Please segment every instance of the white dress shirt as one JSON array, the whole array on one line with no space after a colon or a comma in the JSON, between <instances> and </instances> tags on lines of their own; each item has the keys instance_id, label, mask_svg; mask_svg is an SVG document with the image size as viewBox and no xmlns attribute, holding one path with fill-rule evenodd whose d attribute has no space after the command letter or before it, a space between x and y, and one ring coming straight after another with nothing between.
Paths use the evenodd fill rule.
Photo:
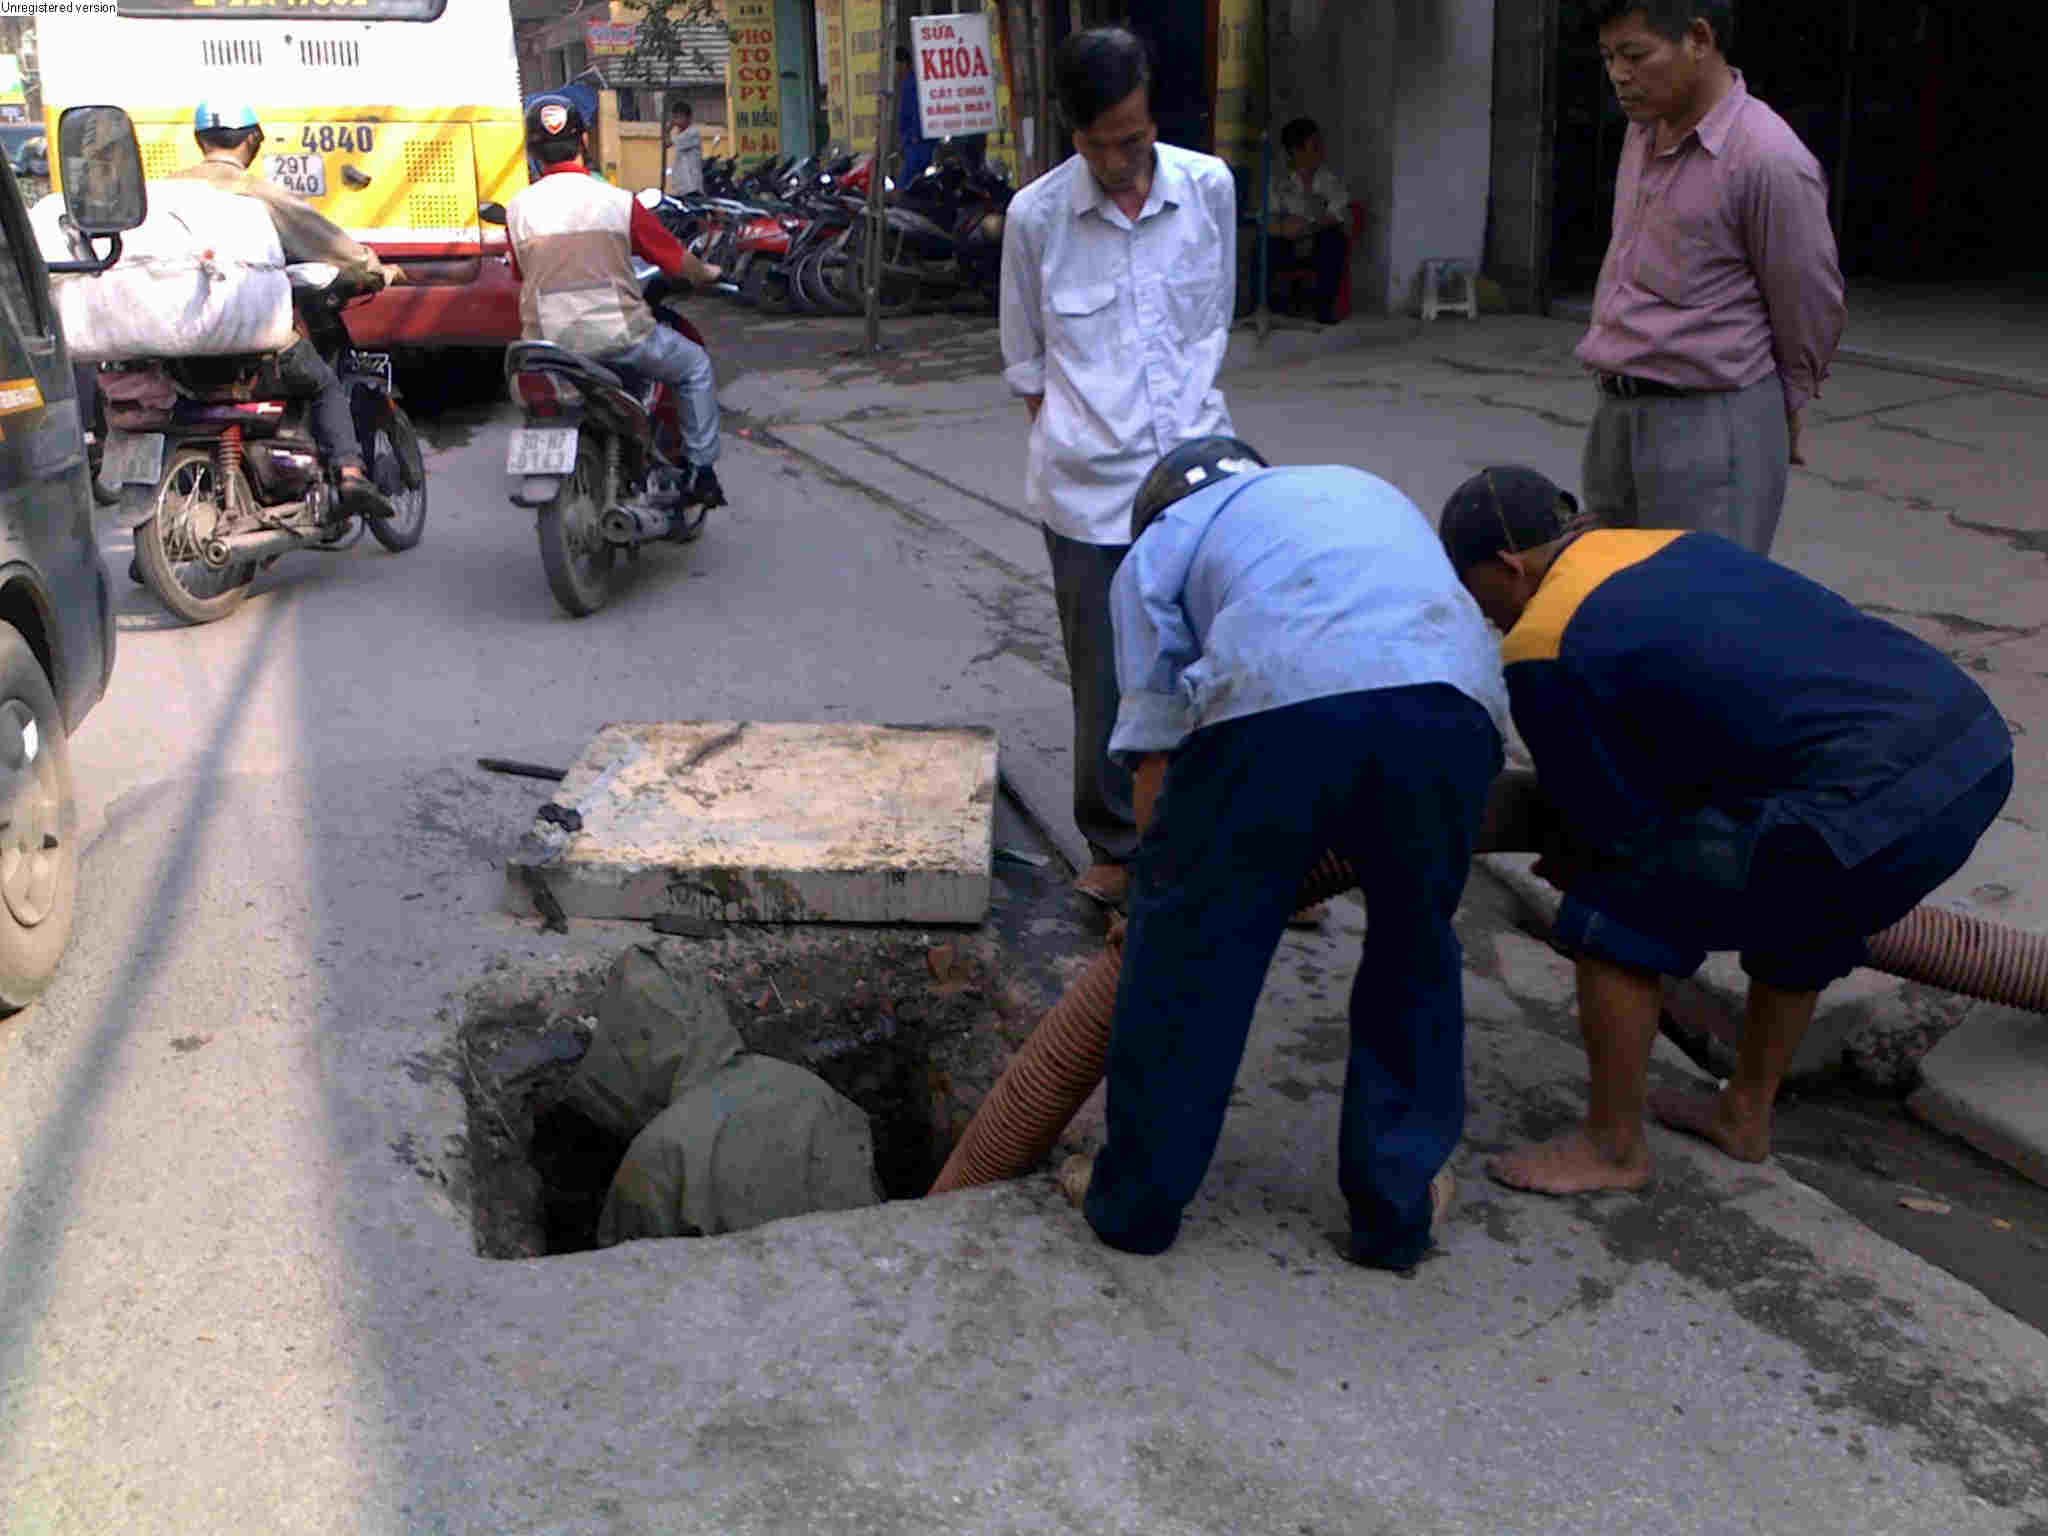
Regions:
<instances>
[{"instance_id":1,"label":"white dress shirt","mask_svg":"<svg viewBox=\"0 0 2048 1536\"><path fill-rule=\"evenodd\" d=\"M693 122L688 128L670 131L669 193L679 196L702 192L704 187L702 132Z\"/></svg>"},{"instance_id":2,"label":"white dress shirt","mask_svg":"<svg viewBox=\"0 0 2048 1536\"><path fill-rule=\"evenodd\" d=\"M1273 218L1297 217L1315 224L1328 216L1343 224L1348 221L1350 204L1349 194L1343 183L1325 166L1317 170L1308 185L1304 185L1298 173L1290 168L1278 169L1273 176L1270 213Z\"/></svg>"},{"instance_id":3,"label":"white dress shirt","mask_svg":"<svg viewBox=\"0 0 2048 1536\"><path fill-rule=\"evenodd\" d=\"M1212 157L1160 143L1150 193L1135 223L1114 204L1078 154L1022 190L1010 204L1005 228L1000 309L1005 378L1016 395L1044 397L1029 440L1026 508L1056 535L1097 546L1128 544L1131 500L1157 459L1184 440L1234 430L1216 379L1226 351L1236 292L1237 245L1235 184L1228 166Z\"/></svg>"}]
</instances>

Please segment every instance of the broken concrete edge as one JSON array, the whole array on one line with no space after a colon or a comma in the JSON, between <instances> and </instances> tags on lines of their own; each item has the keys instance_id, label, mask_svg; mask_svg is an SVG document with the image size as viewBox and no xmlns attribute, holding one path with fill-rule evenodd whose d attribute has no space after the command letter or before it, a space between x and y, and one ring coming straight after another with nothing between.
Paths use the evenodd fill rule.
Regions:
<instances>
[{"instance_id":1,"label":"broken concrete edge","mask_svg":"<svg viewBox=\"0 0 2048 1536\"><path fill-rule=\"evenodd\" d=\"M1981 1003L1921 1061L1921 1085L1908 1100L1908 1107L1918 1118L1962 1140L2038 1184L2048 1185L2048 1018L2014 1008Z\"/></svg>"},{"instance_id":2,"label":"broken concrete edge","mask_svg":"<svg viewBox=\"0 0 2048 1536\"><path fill-rule=\"evenodd\" d=\"M1009 795L1033 831L1066 863L1070 879L1093 862L1086 842L1073 823L1070 809L1071 791L1061 775L1036 758L1020 752L999 750L997 773L1000 789Z\"/></svg>"}]
</instances>

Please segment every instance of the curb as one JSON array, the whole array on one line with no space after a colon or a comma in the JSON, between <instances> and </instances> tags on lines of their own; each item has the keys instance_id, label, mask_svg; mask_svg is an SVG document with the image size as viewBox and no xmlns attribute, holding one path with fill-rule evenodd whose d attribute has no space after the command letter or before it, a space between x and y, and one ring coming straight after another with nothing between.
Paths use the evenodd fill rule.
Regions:
<instances>
[{"instance_id":1,"label":"curb","mask_svg":"<svg viewBox=\"0 0 2048 1536\"><path fill-rule=\"evenodd\" d=\"M1965 1142L2038 1184L2048 1186L2048 1017L1988 1004L1980 1006L1927 1055L1921 1065L1923 1084L1907 1101L1909 1110L1922 1121Z\"/></svg>"}]
</instances>

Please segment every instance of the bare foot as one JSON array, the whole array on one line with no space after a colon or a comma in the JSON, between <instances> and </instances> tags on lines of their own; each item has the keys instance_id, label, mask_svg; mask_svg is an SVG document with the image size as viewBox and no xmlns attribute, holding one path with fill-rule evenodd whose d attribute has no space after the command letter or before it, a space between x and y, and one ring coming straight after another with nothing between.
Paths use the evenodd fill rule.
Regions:
<instances>
[{"instance_id":1,"label":"bare foot","mask_svg":"<svg viewBox=\"0 0 2048 1536\"><path fill-rule=\"evenodd\" d=\"M1567 1195L1607 1191L1638 1191L1650 1182L1651 1170L1647 1148L1638 1140L1631 1152L1615 1156L1583 1126L1546 1141L1527 1143L1492 1161L1487 1170L1496 1181L1516 1189L1552 1195Z\"/></svg>"},{"instance_id":2,"label":"bare foot","mask_svg":"<svg viewBox=\"0 0 2048 1536\"><path fill-rule=\"evenodd\" d=\"M1698 1089L1654 1090L1649 1097L1649 1108L1664 1125L1711 1142L1737 1161L1756 1163L1766 1161L1770 1151L1770 1121L1741 1112L1731 1104L1727 1094Z\"/></svg>"}]
</instances>

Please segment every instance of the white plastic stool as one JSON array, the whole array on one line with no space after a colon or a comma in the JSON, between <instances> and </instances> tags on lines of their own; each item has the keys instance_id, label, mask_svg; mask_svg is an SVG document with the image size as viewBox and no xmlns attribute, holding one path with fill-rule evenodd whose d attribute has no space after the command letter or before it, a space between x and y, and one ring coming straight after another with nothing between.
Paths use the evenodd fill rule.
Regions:
<instances>
[{"instance_id":1,"label":"white plastic stool","mask_svg":"<svg viewBox=\"0 0 2048 1536\"><path fill-rule=\"evenodd\" d=\"M1432 321L1444 313L1457 314L1473 319L1479 317L1475 277L1471 263L1454 259L1430 259L1423 263L1422 319Z\"/></svg>"}]
</instances>

